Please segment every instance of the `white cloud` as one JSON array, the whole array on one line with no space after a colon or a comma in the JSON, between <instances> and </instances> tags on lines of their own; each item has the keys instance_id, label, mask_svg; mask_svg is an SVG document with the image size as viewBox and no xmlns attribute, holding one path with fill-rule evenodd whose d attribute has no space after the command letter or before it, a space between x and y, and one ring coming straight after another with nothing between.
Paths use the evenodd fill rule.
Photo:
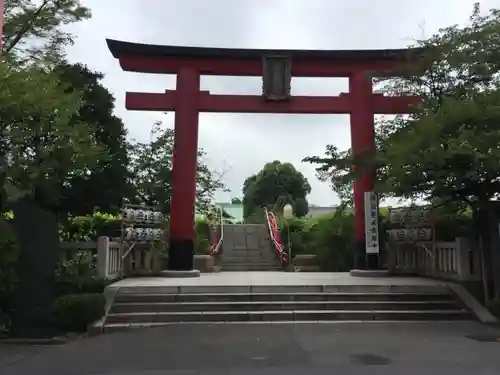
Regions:
<instances>
[{"instance_id":1,"label":"white cloud","mask_svg":"<svg viewBox=\"0 0 500 375\"><path fill-rule=\"evenodd\" d=\"M128 73L123 72L107 50L105 38L156 44L250 48L335 49L403 48L412 40L433 34L438 28L468 21L474 0L427 0L413 1L379 0L375 1L321 0L181 0L86 0L86 4L92 8L94 17L87 22L72 26L71 30L78 36L76 45L69 50L70 60L86 63L89 67L107 74L104 83L116 96L117 114L123 118L131 136L143 140L148 139L150 126L156 119L172 125L174 114L140 112L127 112L124 108L124 91L160 92L175 87L174 77ZM213 168L228 170L223 179L234 193L218 195L220 201L239 194L244 179L261 168L265 162L275 160L290 161L307 176L312 186L311 203L332 204L338 201L328 186L316 180L313 167L299 162L305 156L323 153L326 142L348 149L350 141L348 116L285 115L201 114L199 143L208 153L208 161ZM221 93L259 93L261 86L259 79L226 77L202 77L202 88ZM292 82L294 93L334 95L347 90L346 80L297 79ZM500 0L482 0L482 7L500 7Z\"/></svg>"}]
</instances>

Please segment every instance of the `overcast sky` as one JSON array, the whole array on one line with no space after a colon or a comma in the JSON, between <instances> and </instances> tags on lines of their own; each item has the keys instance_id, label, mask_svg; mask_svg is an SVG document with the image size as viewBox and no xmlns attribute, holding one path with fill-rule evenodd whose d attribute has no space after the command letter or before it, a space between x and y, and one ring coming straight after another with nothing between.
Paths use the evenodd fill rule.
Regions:
<instances>
[{"instance_id":1,"label":"overcast sky","mask_svg":"<svg viewBox=\"0 0 500 375\"><path fill-rule=\"evenodd\" d=\"M124 108L124 91L162 92L175 87L175 77L123 72L106 47L105 38L144 43L209 47L289 49L377 49L406 47L414 39L431 35L440 27L467 22L475 0L208 0L83 0L92 9L93 19L70 28L77 35L76 45L70 49L69 56L72 61L85 63L91 68L105 73L104 83L116 96L116 113L123 119L131 138L145 141L149 139L149 131L154 120L162 120L166 126L173 126L173 113L127 112ZM346 149L350 146L349 115L268 115L246 114L201 114L199 146L207 152L207 163L214 169L225 172L223 179L232 193L218 193L217 201L227 201L232 196L240 196L243 182L247 177L261 169L266 162L277 160L291 162L307 177L312 187L309 203L324 205L335 205L339 201L328 185L316 180L313 166L300 162L305 156L322 155L327 142ZM261 82L259 78L237 77L202 77L201 89L224 94L261 94ZM347 79L294 78L292 82L292 94L313 95L335 95L347 90ZM493 7L500 7L500 0L482 0L483 10Z\"/></svg>"}]
</instances>

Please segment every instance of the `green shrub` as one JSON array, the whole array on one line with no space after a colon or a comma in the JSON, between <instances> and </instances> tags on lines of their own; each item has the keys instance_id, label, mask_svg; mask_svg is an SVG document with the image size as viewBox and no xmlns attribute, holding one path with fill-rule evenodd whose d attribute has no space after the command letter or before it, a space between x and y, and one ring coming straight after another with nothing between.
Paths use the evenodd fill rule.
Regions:
<instances>
[{"instance_id":1,"label":"green shrub","mask_svg":"<svg viewBox=\"0 0 500 375\"><path fill-rule=\"evenodd\" d=\"M195 254L209 254L211 247L211 234L210 223L208 219L202 218L197 218L195 225L195 235L196 233L195 242Z\"/></svg>"},{"instance_id":2,"label":"green shrub","mask_svg":"<svg viewBox=\"0 0 500 375\"><path fill-rule=\"evenodd\" d=\"M54 304L54 316L58 328L65 332L84 332L88 326L102 317L105 313L105 297L101 294L70 294L59 297Z\"/></svg>"},{"instance_id":3,"label":"green shrub","mask_svg":"<svg viewBox=\"0 0 500 375\"><path fill-rule=\"evenodd\" d=\"M59 262L56 271L56 277L61 278L67 279L72 278L90 278L95 277L97 272L96 268L97 262L97 252L92 253L87 251L77 251L70 254L71 258Z\"/></svg>"},{"instance_id":4,"label":"green shrub","mask_svg":"<svg viewBox=\"0 0 500 375\"><path fill-rule=\"evenodd\" d=\"M473 228L473 222L472 217L464 215L457 215L453 216L449 215L444 215L437 218L435 225L436 236L437 240L442 241L454 241L456 237L470 237L474 235Z\"/></svg>"},{"instance_id":5,"label":"green shrub","mask_svg":"<svg viewBox=\"0 0 500 375\"><path fill-rule=\"evenodd\" d=\"M292 250L292 257L298 254L308 253L308 243L310 240L306 228L308 224L308 219L295 217L289 218L279 217L279 225L280 237L283 243L288 250L289 243ZM288 237L290 234L290 240Z\"/></svg>"},{"instance_id":6,"label":"green shrub","mask_svg":"<svg viewBox=\"0 0 500 375\"><path fill-rule=\"evenodd\" d=\"M319 265L323 271L346 272L353 268L353 257L355 246L354 221L354 216L339 210L332 214L321 216L313 225L308 228L309 236L310 240L308 246L317 257Z\"/></svg>"},{"instance_id":7,"label":"green shrub","mask_svg":"<svg viewBox=\"0 0 500 375\"><path fill-rule=\"evenodd\" d=\"M266 217L264 209L261 207L257 208L254 208L252 212L247 216L244 219L244 223L247 224L262 224L266 223Z\"/></svg>"},{"instance_id":8,"label":"green shrub","mask_svg":"<svg viewBox=\"0 0 500 375\"><path fill-rule=\"evenodd\" d=\"M14 232L9 222L9 218L5 219L0 216L0 332L9 330L10 323L11 305L12 295L17 285L16 268L19 250Z\"/></svg>"},{"instance_id":9,"label":"green shrub","mask_svg":"<svg viewBox=\"0 0 500 375\"><path fill-rule=\"evenodd\" d=\"M120 217L105 213L96 212L92 215L70 217L60 223L60 238L64 241L95 241L99 236L120 237L121 223Z\"/></svg>"},{"instance_id":10,"label":"green shrub","mask_svg":"<svg viewBox=\"0 0 500 375\"><path fill-rule=\"evenodd\" d=\"M296 217L301 218L306 216L309 210L309 206L307 200L304 198L298 198L292 203L293 209L293 213Z\"/></svg>"},{"instance_id":11,"label":"green shrub","mask_svg":"<svg viewBox=\"0 0 500 375\"><path fill-rule=\"evenodd\" d=\"M318 265L323 271L346 272L352 268L353 264L353 253L355 245L354 228L354 219L352 214L348 214L340 210L335 212L310 218L280 218L280 236L286 247L288 244L288 233L290 233L290 240L292 257L298 254L313 254L317 256Z\"/></svg>"},{"instance_id":12,"label":"green shrub","mask_svg":"<svg viewBox=\"0 0 500 375\"><path fill-rule=\"evenodd\" d=\"M71 277L67 278L56 278L56 295L61 296L71 294L102 294L106 286L116 281L117 280L112 281L95 277Z\"/></svg>"}]
</instances>

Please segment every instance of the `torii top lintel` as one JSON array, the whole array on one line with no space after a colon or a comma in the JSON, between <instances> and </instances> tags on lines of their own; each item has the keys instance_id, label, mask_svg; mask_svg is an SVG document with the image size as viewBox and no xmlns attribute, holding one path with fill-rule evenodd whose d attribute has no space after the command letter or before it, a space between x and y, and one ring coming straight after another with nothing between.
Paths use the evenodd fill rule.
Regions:
<instances>
[{"instance_id":1,"label":"torii top lintel","mask_svg":"<svg viewBox=\"0 0 500 375\"><path fill-rule=\"evenodd\" d=\"M113 56L119 60L122 70L149 73L175 74L183 67L195 68L203 75L262 76L262 59L267 56L281 56L290 57L292 64L291 69L292 76L299 77L348 77L355 73L368 71L373 73L388 74L398 66L413 60L423 53L423 49L350 50L276 50L254 49L241 49L197 47L169 46L133 43L107 39L107 45Z\"/></svg>"}]
</instances>

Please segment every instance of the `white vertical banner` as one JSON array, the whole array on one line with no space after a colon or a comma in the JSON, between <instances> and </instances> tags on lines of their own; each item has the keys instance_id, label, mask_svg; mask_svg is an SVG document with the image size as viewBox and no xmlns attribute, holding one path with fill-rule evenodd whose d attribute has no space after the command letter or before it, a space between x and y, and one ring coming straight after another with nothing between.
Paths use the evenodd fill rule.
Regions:
<instances>
[{"instance_id":1,"label":"white vertical banner","mask_svg":"<svg viewBox=\"0 0 500 375\"><path fill-rule=\"evenodd\" d=\"M366 252L368 254L379 254L379 242L378 219L378 198L376 193L372 192L365 192L364 195L365 221L365 230Z\"/></svg>"}]
</instances>

